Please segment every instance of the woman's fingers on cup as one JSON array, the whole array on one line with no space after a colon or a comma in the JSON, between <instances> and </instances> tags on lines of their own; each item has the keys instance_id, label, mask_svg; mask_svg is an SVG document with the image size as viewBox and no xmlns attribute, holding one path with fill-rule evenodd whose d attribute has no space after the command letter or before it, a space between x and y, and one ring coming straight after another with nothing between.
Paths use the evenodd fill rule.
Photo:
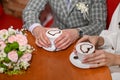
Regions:
<instances>
[{"instance_id":1,"label":"woman's fingers on cup","mask_svg":"<svg viewBox=\"0 0 120 80\"><path fill-rule=\"evenodd\" d=\"M84 57L83 63L91 62L103 59L105 59L105 55L103 54L97 53L99 54L94 53L92 54L91 54L87 56Z\"/></svg>"},{"instance_id":2,"label":"woman's fingers on cup","mask_svg":"<svg viewBox=\"0 0 120 80\"><path fill-rule=\"evenodd\" d=\"M99 67L106 66L105 62L100 62L102 63L92 64L91 63L90 68L95 68Z\"/></svg>"},{"instance_id":3,"label":"woman's fingers on cup","mask_svg":"<svg viewBox=\"0 0 120 80\"><path fill-rule=\"evenodd\" d=\"M94 60L85 62L85 63L92 64L97 64L102 63L106 63L106 59L97 59L99 60ZM83 63L84 63L84 62L83 61Z\"/></svg>"},{"instance_id":4,"label":"woman's fingers on cup","mask_svg":"<svg viewBox=\"0 0 120 80\"><path fill-rule=\"evenodd\" d=\"M89 54L84 56L84 60L94 59L95 57L100 55L100 53L91 53L93 54Z\"/></svg>"}]
</instances>

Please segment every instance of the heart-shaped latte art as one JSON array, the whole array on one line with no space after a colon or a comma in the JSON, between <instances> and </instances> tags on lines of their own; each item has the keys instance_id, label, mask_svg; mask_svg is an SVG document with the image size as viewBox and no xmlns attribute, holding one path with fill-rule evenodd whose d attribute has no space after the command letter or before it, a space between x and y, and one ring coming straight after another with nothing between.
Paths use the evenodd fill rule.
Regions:
<instances>
[{"instance_id":1,"label":"heart-shaped latte art","mask_svg":"<svg viewBox=\"0 0 120 80\"><path fill-rule=\"evenodd\" d=\"M87 44L83 44L79 46L81 47L80 48L81 52L86 53L92 52L90 51L93 49L93 45Z\"/></svg>"},{"instance_id":2,"label":"heart-shaped latte art","mask_svg":"<svg viewBox=\"0 0 120 80\"><path fill-rule=\"evenodd\" d=\"M62 32L59 30L49 30L48 33L50 35L55 36L56 34L60 34Z\"/></svg>"}]
</instances>

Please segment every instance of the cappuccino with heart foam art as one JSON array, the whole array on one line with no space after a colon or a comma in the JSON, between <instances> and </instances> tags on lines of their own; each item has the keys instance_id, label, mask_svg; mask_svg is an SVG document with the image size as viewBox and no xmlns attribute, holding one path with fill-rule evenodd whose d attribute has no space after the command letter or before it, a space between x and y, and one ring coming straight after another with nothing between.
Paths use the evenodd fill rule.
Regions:
<instances>
[{"instance_id":1,"label":"cappuccino with heart foam art","mask_svg":"<svg viewBox=\"0 0 120 80\"><path fill-rule=\"evenodd\" d=\"M96 47L92 44L88 42L83 42L81 43L80 43L76 45L76 49L79 60L81 60L82 61L85 55L90 54L92 54L94 52L95 48Z\"/></svg>"},{"instance_id":2,"label":"cappuccino with heart foam art","mask_svg":"<svg viewBox=\"0 0 120 80\"><path fill-rule=\"evenodd\" d=\"M49 47L42 47L46 50L51 51L56 51L56 48L54 43L55 39L59 37L62 33L63 32L59 29L55 28L51 29L49 29L46 33L46 35L49 39L51 43L51 46Z\"/></svg>"}]
</instances>

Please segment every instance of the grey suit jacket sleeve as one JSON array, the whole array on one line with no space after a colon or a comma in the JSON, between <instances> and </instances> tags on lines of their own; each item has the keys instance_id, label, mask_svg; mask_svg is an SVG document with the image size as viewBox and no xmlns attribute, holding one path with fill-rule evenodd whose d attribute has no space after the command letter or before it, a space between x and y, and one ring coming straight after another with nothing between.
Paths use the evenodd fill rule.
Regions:
<instances>
[{"instance_id":1,"label":"grey suit jacket sleeve","mask_svg":"<svg viewBox=\"0 0 120 80\"><path fill-rule=\"evenodd\" d=\"M40 13L44 8L47 2L47 0L30 0L27 5L23 12L23 20L24 24L23 27L28 29L32 24L36 23L40 23L41 25L41 23L39 19ZM41 4L42 4L42 5L41 6Z\"/></svg>"}]
</instances>

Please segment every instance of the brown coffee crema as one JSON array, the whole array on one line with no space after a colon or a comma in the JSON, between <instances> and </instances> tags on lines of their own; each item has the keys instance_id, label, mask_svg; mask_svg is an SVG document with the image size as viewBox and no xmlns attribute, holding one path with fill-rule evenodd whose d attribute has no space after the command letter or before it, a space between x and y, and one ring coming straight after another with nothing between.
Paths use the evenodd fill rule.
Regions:
<instances>
[{"instance_id":1,"label":"brown coffee crema","mask_svg":"<svg viewBox=\"0 0 120 80\"><path fill-rule=\"evenodd\" d=\"M85 53L89 53L90 50L93 49L93 46L89 44L82 44L84 45L80 45L80 48L81 52ZM85 48L88 50L84 51L86 50L83 50L83 46L84 46L87 45L89 46Z\"/></svg>"},{"instance_id":2,"label":"brown coffee crema","mask_svg":"<svg viewBox=\"0 0 120 80\"><path fill-rule=\"evenodd\" d=\"M54 36L57 34L60 34L62 32L59 30L52 30L48 31L48 34ZM55 33L50 33L53 32Z\"/></svg>"}]
</instances>

